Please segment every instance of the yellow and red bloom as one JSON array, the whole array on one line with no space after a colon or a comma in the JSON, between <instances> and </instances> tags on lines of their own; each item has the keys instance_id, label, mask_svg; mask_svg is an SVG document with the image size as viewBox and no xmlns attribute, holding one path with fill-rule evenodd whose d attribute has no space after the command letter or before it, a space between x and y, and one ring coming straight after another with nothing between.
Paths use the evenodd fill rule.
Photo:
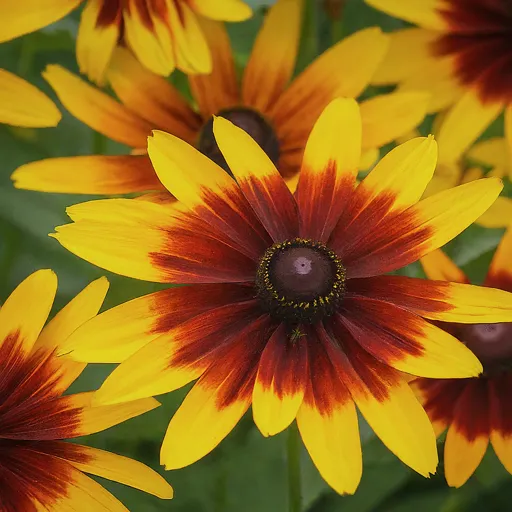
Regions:
<instances>
[{"instance_id":1,"label":"yellow and red bloom","mask_svg":"<svg viewBox=\"0 0 512 512\"><path fill-rule=\"evenodd\" d=\"M203 27L213 53L213 74L189 76L190 89L199 110L189 104L168 82L146 70L125 50L117 50L107 77L121 103L89 85L59 66L50 66L44 74L66 108L76 117L98 132L135 149L136 155L120 156L86 156L43 160L22 166L13 175L16 187L40 191L103 194L121 194L163 189L146 154L147 137L153 129L160 129L177 136L196 147L221 165L226 166L212 133L212 115L221 115L245 130L259 143L285 178L296 182L305 143L315 121L325 106L337 96L357 97L364 91L387 50L387 39L378 28L365 29L345 39L321 55L303 72L289 84L295 66L301 26L302 0L279 0L269 11L239 85L228 36L222 24L203 20ZM376 153L376 149L417 126L424 118L428 98L425 93L408 92L383 95L360 103L363 120L363 148L366 154L365 161Z\"/></svg>"},{"instance_id":2,"label":"yellow and red bloom","mask_svg":"<svg viewBox=\"0 0 512 512\"><path fill-rule=\"evenodd\" d=\"M61 115L55 104L43 93L30 83L11 73L5 70L0 68L0 123L8 124L13 126L26 127L49 127L56 126L61 119Z\"/></svg>"},{"instance_id":3,"label":"yellow and red bloom","mask_svg":"<svg viewBox=\"0 0 512 512\"><path fill-rule=\"evenodd\" d=\"M283 431L295 418L307 449L323 477L339 493L353 493L363 472L356 405L380 438L404 462L425 476L436 470L437 454L432 426L401 372L427 377L460 378L479 375L482 368L476 357L452 336L426 320L443 320L500 322L512 319L511 296L504 291L383 274L411 263L447 242L471 223L497 198L502 186L497 178L478 180L417 203L434 171L437 149L433 138L414 139L389 153L356 188L356 177L361 151L362 125L358 104L352 99L338 99L329 104L315 125L306 145L296 196L292 194L273 163L254 140L227 120L216 116L212 126L219 147L235 178L180 138L155 130L147 148L159 178L178 202L160 201L161 195L130 199L105 199L78 204L67 209L73 223L56 228L55 238L67 249L97 265L134 278L192 285L164 290L117 306L78 329L60 350L75 360L121 362L96 394L97 403L108 404L169 392L198 379L171 421L161 449L161 462L169 469L184 467L206 455L229 433L252 403L254 421L265 436Z\"/></svg>"},{"instance_id":4,"label":"yellow and red bloom","mask_svg":"<svg viewBox=\"0 0 512 512\"><path fill-rule=\"evenodd\" d=\"M153 399L144 399L112 406L95 406L92 402L92 393L63 394L87 365L56 356L59 348L76 328L97 314L108 288L108 281L103 278L92 283L70 302L43 328L53 303L57 282L55 274L48 270L41 270L31 275L16 288L0 309L0 509L4 512L24 512L74 510L81 511L127 512L126 508L99 484L83 473L89 473L120 482L167 499L172 497L172 489L162 477L141 463L94 448L62 441L100 431L155 408L160 404Z\"/></svg>"},{"instance_id":5,"label":"yellow and red bloom","mask_svg":"<svg viewBox=\"0 0 512 512\"><path fill-rule=\"evenodd\" d=\"M444 462L446 479L449 485L458 487L464 484L478 467L490 442L496 454L508 472L512 473L512 411L510 407L510 395L512 391L512 323L488 324L482 319L481 323L466 325L454 323L442 325L460 339L483 363L484 373L477 378L455 380L439 379L418 379L413 384L422 400L438 434L448 430L444 447ZM497 249L489 269L484 285L512 292L512 228L509 228ZM422 263L428 277L462 283L469 282L465 274L440 249L423 258Z\"/></svg>"},{"instance_id":6,"label":"yellow and red bloom","mask_svg":"<svg viewBox=\"0 0 512 512\"><path fill-rule=\"evenodd\" d=\"M167 76L177 67L187 73L210 73L212 68L212 58L198 19L203 16L216 20L241 21L251 17L251 9L241 0L172 0L168 1L148 0L25 0L21 2L14 0L3 0L0 4L0 43L42 28L64 17L81 4L84 4L78 32L76 53L80 71L88 76L93 82L102 83L116 47L126 45L145 67L156 73Z\"/></svg>"},{"instance_id":7,"label":"yellow and red bloom","mask_svg":"<svg viewBox=\"0 0 512 512\"><path fill-rule=\"evenodd\" d=\"M512 150L512 14L509 0L365 0L371 5L387 13L420 26L393 32L389 52L375 79L376 84L399 83L401 90L425 90L431 93L430 111L436 111L450 107L440 129L438 137L440 156L443 160L455 161L460 154L464 153L493 120L505 109L506 131L509 146Z\"/></svg>"}]
</instances>

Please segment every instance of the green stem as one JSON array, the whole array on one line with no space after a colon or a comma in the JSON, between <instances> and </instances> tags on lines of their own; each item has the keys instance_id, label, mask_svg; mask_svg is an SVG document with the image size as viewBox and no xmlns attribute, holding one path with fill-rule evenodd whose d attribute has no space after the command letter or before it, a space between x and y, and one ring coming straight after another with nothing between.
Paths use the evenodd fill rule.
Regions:
<instances>
[{"instance_id":1,"label":"green stem","mask_svg":"<svg viewBox=\"0 0 512 512\"><path fill-rule=\"evenodd\" d=\"M287 450L288 468L288 484L289 506L289 512L302 512L301 476L301 467L300 463L301 443L299 432L297 427L295 424L288 428Z\"/></svg>"}]
</instances>

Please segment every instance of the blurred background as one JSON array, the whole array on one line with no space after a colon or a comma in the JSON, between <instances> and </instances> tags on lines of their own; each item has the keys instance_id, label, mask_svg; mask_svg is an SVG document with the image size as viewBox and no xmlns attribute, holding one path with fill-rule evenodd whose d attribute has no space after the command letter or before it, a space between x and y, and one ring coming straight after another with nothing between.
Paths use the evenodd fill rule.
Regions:
<instances>
[{"instance_id":1,"label":"blurred background","mask_svg":"<svg viewBox=\"0 0 512 512\"><path fill-rule=\"evenodd\" d=\"M114 275L88 264L67 252L54 240L47 236L56 226L67 222L65 206L95 198L91 196L56 195L14 190L9 175L21 164L47 157L95 154L124 154L128 149L105 138L74 119L62 107L63 119L57 128L32 130L0 126L0 304L17 284L33 271L42 268L53 268L59 277L59 290L54 309L56 311L93 279L105 274L112 284L104 308L108 308L130 299L156 290L160 286ZM287 510L286 434L264 439L254 426L250 412L219 447L201 461L185 469L164 473L175 490L175 500L165 502L120 485L103 482L133 512L154 512L167 510L195 512L279 512ZM463 488L456 490L446 487L441 463L437 475L428 480L415 474L389 453L366 425L361 421L364 461L363 481L354 497L339 497L325 484L304 450L302 456L303 502L305 512L405 512L511 510L512 479L490 450L475 474ZM0 65L37 85L60 105L51 89L41 77L41 72L47 64L58 63L77 73L74 49L80 9L63 20L40 31L0 45ZM346 0L341 19L336 16L340 0L309 0L303 28L297 73L332 44L361 28L378 25L387 31L402 27L404 23L373 10L360 0ZM188 391L188 387L161 398L162 407L105 432L88 437L82 442L137 459L159 470L159 449L168 421ZM475 282L481 282L503 231L472 226L446 247L447 251ZM236 61L242 69L247 59L266 7L272 0L246 0L255 10L255 16L247 22L229 25ZM91 365L73 387L72 391L95 390L112 368L107 365ZM169 78L187 96L186 78L179 71ZM488 129L483 138L503 134L503 122L501 118ZM401 271L412 276L422 276L418 265ZM420 128L423 134L428 134L432 119L427 119ZM369 88L364 97L375 95L380 90ZM512 196L510 183L506 183L507 196ZM438 445L442 453L442 439Z\"/></svg>"}]
</instances>

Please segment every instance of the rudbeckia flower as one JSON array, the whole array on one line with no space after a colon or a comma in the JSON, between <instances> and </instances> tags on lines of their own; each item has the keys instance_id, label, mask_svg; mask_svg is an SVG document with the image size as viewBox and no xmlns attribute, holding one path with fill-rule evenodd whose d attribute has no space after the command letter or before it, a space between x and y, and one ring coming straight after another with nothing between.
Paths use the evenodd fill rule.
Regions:
<instances>
[{"instance_id":1,"label":"rudbeckia flower","mask_svg":"<svg viewBox=\"0 0 512 512\"><path fill-rule=\"evenodd\" d=\"M58 109L52 101L43 93L34 86L17 76L5 70L0 68L0 123L8 124L13 126L26 127L49 127L56 126L61 119L61 115Z\"/></svg>"},{"instance_id":2,"label":"rudbeckia flower","mask_svg":"<svg viewBox=\"0 0 512 512\"><path fill-rule=\"evenodd\" d=\"M459 380L435 379L418 379L413 383L439 435L448 428L444 449L444 462L446 479L450 486L460 487L467 481L479 465L490 443L499 459L507 470L512 474L512 411L510 405L512 386L512 323L489 324L482 318L472 325L453 323L442 325L460 339L482 361L484 372L480 377ZM489 269L484 285L512 292L512 228L509 228L497 249ZM422 262L426 273L430 278L460 283L468 283L468 278L440 249L423 258Z\"/></svg>"},{"instance_id":3,"label":"rudbeckia flower","mask_svg":"<svg viewBox=\"0 0 512 512\"><path fill-rule=\"evenodd\" d=\"M100 194L121 194L163 189L146 154L147 138L152 129L160 129L179 137L194 146L227 170L227 165L217 145L212 132L213 114L230 120L254 138L293 187L295 187L304 147L314 123L327 104L337 96L358 97L364 91L387 50L387 39L378 28L365 29L341 41L315 60L311 65L289 84L295 65L300 36L302 0L279 0L270 10L259 34L239 86L229 39L223 24L204 21L204 30L212 50L214 66L212 74L189 76L190 87L198 109L189 104L168 82L144 69L125 49L117 51L107 78L121 103L89 85L59 66L50 66L44 74L66 108L77 118L111 139L134 148L136 155L120 156L85 156L44 160L21 166L13 176L16 187L40 191ZM377 148L416 127L424 118L428 98L425 93L410 92L385 95L362 101L364 168L376 159Z\"/></svg>"},{"instance_id":4,"label":"rudbeckia flower","mask_svg":"<svg viewBox=\"0 0 512 512\"><path fill-rule=\"evenodd\" d=\"M507 137L512 148L512 16L509 0L365 0L371 5L387 13L417 25L417 27L403 29L392 34L390 50L374 80L376 84L400 83L400 90L423 90L431 93L430 111L436 111L450 107L438 136L445 138L448 144L439 143L440 153L444 152L447 160L456 160L451 153L462 154L499 114L505 110Z\"/></svg>"},{"instance_id":5,"label":"rudbeckia flower","mask_svg":"<svg viewBox=\"0 0 512 512\"><path fill-rule=\"evenodd\" d=\"M241 0L176 0L172 1L132 0L4 0L0 3L0 43L38 30L63 18L80 5L84 5L78 30L76 54L80 70L95 82L102 83L115 48L126 44L143 65L154 72L165 76L170 74L176 67L190 73L211 73L212 61L210 52L198 19L202 16L216 20L241 21L251 17L251 9Z\"/></svg>"},{"instance_id":6,"label":"rudbeckia flower","mask_svg":"<svg viewBox=\"0 0 512 512\"><path fill-rule=\"evenodd\" d=\"M162 446L161 461L167 469L182 468L205 456L231 431L251 404L255 422L264 436L280 433L296 419L305 446L325 480L339 493L354 493L361 477L362 465L356 405L383 442L405 463L426 477L437 468L437 454L432 426L401 372L428 377L459 378L477 376L483 369L475 356L453 337L426 319L499 322L512 318L511 294L496 290L385 274L415 261L448 241L476 219L497 197L502 185L496 177L475 181L417 203L433 173L436 160L436 144L432 138L415 139L390 152L356 188L356 178L361 149L362 127L358 104L352 99L337 99L327 107L315 125L306 145L296 196L292 194L269 157L245 132L220 116L215 118L212 127L219 147L235 178L181 139L157 130L149 140L148 152L161 180L178 202L159 202L159 196L139 199L104 199L76 205L67 210L74 223L58 227L54 236L67 249L93 263L121 274L151 281L192 285L165 290L122 304L80 328L60 350L76 360L121 362L97 392L96 403L105 405L169 392L198 379L171 421Z\"/></svg>"},{"instance_id":7,"label":"rudbeckia flower","mask_svg":"<svg viewBox=\"0 0 512 512\"><path fill-rule=\"evenodd\" d=\"M98 483L84 474L88 473L119 482L167 499L172 497L172 489L162 477L146 466L133 460L91 447L62 441L103 430L159 406L154 399L143 399L111 406L95 406L92 402L92 393L63 394L87 365L56 356L58 349L75 329L98 313L108 287L108 282L103 278L92 283L71 301L43 328L53 303L57 282L55 274L48 270L41 270L31 275L16 288L0 308L0 509L4 512L68 511L85 512L127 512L126 508Z\"/></svg>"}]
</instances>

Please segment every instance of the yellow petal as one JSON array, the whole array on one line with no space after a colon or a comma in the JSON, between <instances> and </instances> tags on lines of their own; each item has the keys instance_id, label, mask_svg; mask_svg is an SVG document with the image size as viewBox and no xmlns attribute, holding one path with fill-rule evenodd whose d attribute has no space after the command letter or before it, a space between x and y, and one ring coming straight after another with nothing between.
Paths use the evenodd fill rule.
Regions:
<instances>
[{"instance_id":1,"label":"yellow petal","mask_svg":"<svg viewBox=\"0 0 512 512\"><path fill-rule=\"evenodd\" d=\"M398 83L408 78L416 70L420 69L426 60L431 57L431 45L438 36L436 32L415 27L396 30L389 34L390 42L389 49L381 65L371 80L374 85L385 85Z\"/></svg>"},{"instance_id":2,"label":"yellow petal","mask_svg":"<svg viewBox=\"0 0 512 512\"><path fill-rule=\"evenodd\" d=\"M83 194L123 194L153 190L164 189L155 172L147 155L142 156L130 155L117 156L89 155L85 156L50 158L36 161L25 164L16 169L11 177L16 188L48 192Z\"/></svg>"},{"instance_id":3,"label":"yellow petal","mask_svg":"<svg viewBox=\"0 0 512 512\"><path fill-rule=\"evenodd\" d=\"M358 97L367 86L385 54L388 42L387 37L379 28L371 27L360 31L348 37L328 50L320 56L298 76L281 96L270 114L272 120L279 129L281 138L301 138L308 134L322 111L330 101L338 97Z\"/></svg>"},{"instance_id":4,"label":"yellow petal","mask_svg":"<svg viewBox=\"0 0 512 512\"><path fill-rule=\"evenodd\" d=\"M279 98L292 75L295 65L299 43L303 6L303 0L278 0L275 5L270 8L254 44L251 55L244 72L242 83L242 99L243 103L261 112L266 112Z\"/></svg>"},{"instance_id":5,"label":"yellow petal","mask_svg":"<svg viewBox=\"0 0 512 512\"><path fill-rule=\"evenodd\" d=\"M366 198L366 205L387 194L393 198L393 210L401 210L415 204L422 196L428 183L433 176L437 160L437 144L431 135L428 139L422 137L413 139L397 147L391 151L383 158L360 184L358 190Z\"/></svg>"},{"instance_id":6,"label":"yellow petal","mask_svg":"<svg viewBox=\"0 0 512 512\"><path fill-rule=\"evenodd\" d=\"M430 98L429 93L419 92L395 92L374 97L361 103L361 115L363 126L363 148L380 147L408 133L422 122L427 112L427 108Z\"/></svg>"},{"instance_id":7,"label":"yellow petal","mask_svg":"<svg viewBox=\"0 0 512 512\"><path fill-rule=\"evenodd\" d=\"M512 199L507 197L500 196L474 223L487 228L501 228L509 226L511 224L512 216Z\"/></svg>"},{"instance_id":8,"label":"yellow petal","mask_svg":"<svg viewBox=\"0 0 512 512\"><path fill-rule=\"evenodd\" d=\"M88 84L59 65L48 65L42 76L47 80L54 89L63 105L78 119L97 131L116 141L135 147L145 147L147 135L151 132L152 126L109 96L101 91Z\"/></svg>"},{"instance_id":9,"label":"yellow petal","mask_svg":"<svg viewBox=\"0 0 512 512\"><path fill-rule=\"evenodd\" d=\"M189 0L189 3L192 9L205 17L215 20L230 21L230 22L243 21L251 17L252 11L250 7L241 0Z\"/></svg>"},{"instance_id":10,"label":"yellow petal","mask_svg":"<svg viewBox=\"0 0 512 512\"><path fill-rule=\"evenodd\" d=\"M251 396L248 392L239 397L235 397L228 405L219 404L218 395L224 392L225 382L211 383L204 377L196 383L172 418L167 430L161 449L160 460L167 470L185 467L202 458L214 449L227 435L233 429L250 406Z\"/></svg>"},{"instance_id":11,"label":"yellow petal","mask_svg":"<svg viewBox=\"0 0 512 512\"><path fill-rule=\"evenodd\" d=\"M152 410L160 406L159 402L152 398L146 398L129 402L110 405L104 405L94 406L94 393L89 392L70 395L69 399L71 406L81 408L76 429L75 437L86 435L99 432Z\"/></svg>"},{"instance_id":12,"label":"yellow petal","mask_svg":"<svg viewBox=\"0 0 512 512\"><path fill-rule=\"evenodd\" d=\"M141 63L152 72L165 76L169 75L175 68L176 64L174 56L174 49L171 45L171 40L166 26L162 26L164 21L158 19L156 16L152 16L152 21L155 28L153 31L148 29L137 8L123 9L124 31L124 36L129 47ZM157 31L157 25L160 29Z\"/></svg>"},{"instance_id":13,"label":"yellow petal","mask_svg":"<svg viewBox=\"0 0 512 512\"><path fill-rule=\"evenodd\" d=\"M173 490L163 477L145 465L135 460L92 447L80 445L74 445L73 448L79 451L80 455L84 456L83 460L79 457L75 460L69 460L70 463L80 471L91 474L138 489L156 496L163 499L171 499L173 496Z\"/></svg>"},{"instance_id":14,"label":"yellow petal","mask_svg":"<svg viewBox=\"0 0 512 512\"><path fill-rule=\"evenodd\" d=\"M35 31L57 21L65 16L80 4L83 0L53 0L49 1L35 0L26 0L22 2L14 0L3 0L0 3L0 18L1 22L0 33L0 42L4 42L22 35L30 33Z\"/></svg>"},{"instance_id":15,"label":"yellow petal","mask_svg":"<svg viewBox=\"0 0 512 512\"><path fill-rule=\"evenodd\" d=\"M18 334L24 354L29 355L49 315L57 289L57 277L52 270L38 270L21 282L6 300L0 309L0 344L4 342L7 336Z\"/></svg>"},{"instance_id":16,"label":"yellow petal","mask_svg":"<svg viewBox=\"0 0 512 512\"><path fill-rule=\"evenodd\" d=\"M33 85L28 82L5 70L0 69L0 123L24 127L47 127L56 126L59 122L61 118L61 114L55 104L49 98Z\"/></svg>"},{"instance_id":17,"label":"yellow petal","mask_svg":"<svg viewBox=\"0 0 512 512\"><path fill-rule=\"evenodd\" d=\"M505 110L504 125L505 136L507 144L507 156L508 164L504 168L509 170L509 177L512 181L512 107L509 103Z\"/></svg>"},{"instance_id":18,"label":"yellow petal","mask_svg":"<svg viewBox=\"0 0 512 512\"><path fill-rule=\"evenodd\" d=\"M446 27L446 23L441 13L441 9L443 6L443 0L417 0L413 2L406 0L366 0L367 3L375 8L383 11L390 15L420 26L434 30L442 30Z\"/></svg>"},{"instance_id":19,"label":"yellow petal","mask_svg":"<svg viewBox=\"0 0 512 512\"><path fill-rule=\"evenodd\" d=\"M510 286L512 282L512 224L509 223L509 226L502 239L494 255L488 272L487 281L491 281L491 286L498 286L511 292ZM499 286L503 283L504 286Z\"/></svg>"},{"instance_id":20,"label":"yellow petal","mask_svg":"<svg viewBox=\"0 0 512 512\"><path fill-rule=\"evenodd\" d=\"M506 139L502 137L493 137L477 143L467 152L467 158L481 164L494 168L508 169L512 168L512 161L510 157Z\"/></svg>"},{"instance_id":21,"label":"yellow petal","mask_svg":"<svg viewBox=\"0 0 512 512\"><path fill-rule=\"evenodd\" d=\"M444 452L444 460L445 474L448 485L455 487L461 487L469 478L474 472L482 460L487 448L489 441L489 435L480 436L471 441L467 439L463 433L459 432L456 425L452 423L448 430L445 443Z\"/></svg>"},{"instance_id":22,"label":"yellow petal","mask_svg":"<svg viewBox=\"0 0 512 512\"><path fill-rule=\"evenodd\" d=\"M121 20L120 16L109 24L98 24L98 20L101 9L104 8L104 0L88 0L82 12L77 37L76 48L77 60L79 67L81 73L87 75L91 81L102 85L104 81L104 75L120 36L120 28Z\"/></svg>"},{"instance_id":23,"label":"yellow petal","mask_svg":"<svg viewBox=\"0 0 512 512\"><path fill-rule=\"evenodd\" d=\"M298 185L297 200L301 217L300 235L307 238L312 237L323 241L327 240L345 205L344 198L353 193L358 168L360 163L362 131L361 116L357 102L352 99L335 99L326 107L316 122L306 144Z\"/></svg>"},{"instance_id":24,"label":"yellow petal","mask_svg":"<svg viewBox=\"0 0 512 512\"><path fill-rule=\"evenodd\" d=\"M442 246L455 237L485 212L496 199L503 188L501 180L494 178L484 178L444 191L420 201L414 208L421 219L424 227L428 227L431 231L428 241L418 244L416 249L422 253L420 257Z\"/></svg>"},{"instance_id":25,"label":"yellow petal","mask_svg":"<svg viewBox=\"0 0 512 512\"><path fill-rule=\"evenodd\" d=\"M452 108L448 112L444 118L437 135L437 140L440 148L439 159L440 162L453 162L458 161L463 154L481 134L485 129L499 114L503 109L503 105L499 103L482 103L475 91L470 90L464 94Z\"/></svg>"},{"instance_id":26,"label":"yellow petal","mask_svg":"<svg viewBox=\"0 0 512 512\"><path fill-rule=\"evenodd\" d=\"M428 254L421 259L421 263L428 278L434 280L442 280L461 283L468 283L469 281L464 273L440 248Z\"/></svg>"},{"instance_id":27,"label":"yellow petal","mask_svg":"<svg viewBox=\"0 0 512 512\"><path fill-rule=\"evenodd\" d=\"M492 445L500 461L508 472L512 474L512 436L504 433L497 430L492 430L490 437Z\"/></svg>"}]
</instances>

